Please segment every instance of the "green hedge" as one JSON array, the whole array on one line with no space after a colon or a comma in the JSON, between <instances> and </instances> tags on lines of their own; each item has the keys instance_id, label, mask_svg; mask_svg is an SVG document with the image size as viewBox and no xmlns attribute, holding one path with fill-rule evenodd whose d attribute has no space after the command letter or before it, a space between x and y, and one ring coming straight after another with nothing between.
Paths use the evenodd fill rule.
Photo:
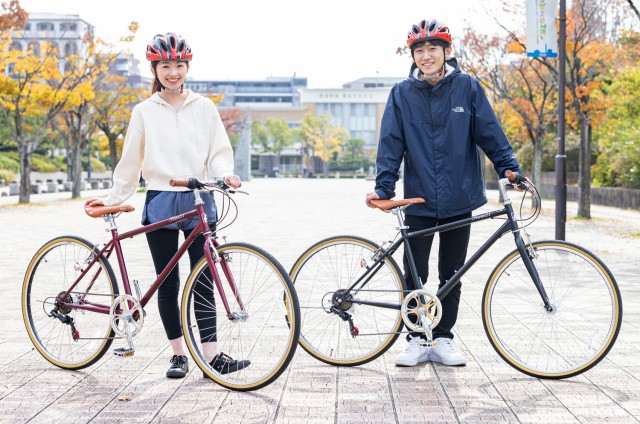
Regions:
<instances>
[{"instance_id":1,"label":"green hedge","mask_svg":"<svg viewBox=\"0 0 640 424\"><path fill-rule=\"evenodd\" d=\"M0 169L0 180L4 180L5 185L8 185L11 181L16 180L16 174L14 171L5 169Z\"/></svg>"},{"instance_id":2,"label":"green hedge","mask_svg":"<svg viewBox=\"0 0 640 424\"><path fill-rule=\"evenodd\" d=\"M20 167L18 153L16 152L0 152L0 170L9 170L15 172L19 172Z\"/></svg>"}]
</instances>

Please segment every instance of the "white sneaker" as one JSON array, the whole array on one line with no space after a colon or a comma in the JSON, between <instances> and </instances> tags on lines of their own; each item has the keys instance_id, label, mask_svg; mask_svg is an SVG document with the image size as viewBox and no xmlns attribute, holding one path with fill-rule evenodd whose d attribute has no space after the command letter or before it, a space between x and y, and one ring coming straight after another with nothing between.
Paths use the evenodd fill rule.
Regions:
<instances>
[{"instance_id":1,"label":"white sneaker","mask_svg":"<svg viewBox=\"0 0 640 424\"><path fill-rule=\"evenodd\" d=\"M438 338L434 340L435 346L430 349L429 354L429 360L451 366L452 365L466 365L467 360L463 353L458 350L453 340L448 338Z\"/></svg>"},{"instance_id":2,"label":"white sneaker","mask_svg":"<svg viewBox=\"0 0 640 424\"><path fill-rule=\"evenodd\" d=\"M395 362L396 366L408 366L406 367L414 366L421 362L426 362L429 358L429 348L424 340L420 337L411 337L411 338L404 352L403 352L396 357Z\"/></svg>"}]
</instances>

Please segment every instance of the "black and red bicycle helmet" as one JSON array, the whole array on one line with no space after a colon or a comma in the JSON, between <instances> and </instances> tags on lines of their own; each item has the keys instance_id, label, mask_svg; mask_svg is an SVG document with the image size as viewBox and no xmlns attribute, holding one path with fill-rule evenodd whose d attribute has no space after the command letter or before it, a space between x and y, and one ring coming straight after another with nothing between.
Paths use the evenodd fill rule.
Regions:
<instances>
[{"instance_id":1,"label":"black and red bicycle helmet","mask_svg":"<svg viewBox=\"0 0 640 424\"><path fill-rule=\"evenodd\" d=\"M447 43L447 48L452 44L452 38L449 29L445 24L434 19L429 20L422 20L419 25L413 25L407 36L407 46L410 47L413 43L418 41L441 40Z\"/></svg>"},{"instance_id":2,"label":"black and red bicycle helmet","mask_svg":"<svg viewBox=\"0 0 640 424\"><path fill-rule=\"evenodd\" d=\"M186 40L180 36L174 33L168 32L169 33L156 35L151 42L147 45L146 56L147 60L151 61L168 60L181 60L192 61L192 51Z\"/></svg>"}]
</instances>

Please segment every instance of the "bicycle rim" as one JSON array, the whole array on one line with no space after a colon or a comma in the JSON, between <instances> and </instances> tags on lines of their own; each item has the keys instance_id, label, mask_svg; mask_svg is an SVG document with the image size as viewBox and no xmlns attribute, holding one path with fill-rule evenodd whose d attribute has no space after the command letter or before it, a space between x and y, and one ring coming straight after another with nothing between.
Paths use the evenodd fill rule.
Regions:
<instances>
[{"instance_id":1,"label":"bicycle rim","mask_svg":"<svg viewBox=\"0 0 640 424\"><path fill-rule=\"evenodd\" d=\"M88 265L98 251L93 244L81 238L72 236L64 236L53 239L40 248L29 264L23 283L22 300L23 317L28 334L37 350L50 362L62 368L71 369L81 369L94 363L104 354L111 344L114 334L111 328L109 315L66 307L56 308L54 299L60 294L66 292L76 279ZM108 262L99 259L66 300L75 304L97 304L110 305L118 292L116 281L111 267ZM79 335L78 341L74 341L72 327L51 315L54 310L60 315L73 319L73 324Z\"/></svg>"},{"instance_id":2,"label":"bicycle rim","mask_svg":"<svg viewBox=\"0 0 640 424\"><path fill-rule=\"evenodd\" d=\"M489 279L483 297L483 319L485 330L494 349L513 367L526 374L541 378L558 379L574 376L591 368L604 358L613 345L619 332L622 316L622 305L617 284L607 267L594 255L578 246L563 241L544 241L532 243L537 256L533 261L555 311L547 312L517 250L512 252L499 263Z\"/></svg>"},{"instance_id":3,"label":"bicycle rim","mask_svg":"<svg viewBox=\"0 0 640 424\"><path fill-rule=\"evenodd\" d=\"M391 258L387 258L380 269L370 278L364 287L359 287L352 291L353 299L347 297L334 302L335 296L352 285L374 262L373 257L378 248L376 244L365 239L351 236L339 236L320 241L302 254L291 269L291 275L300 303L302 322L300 344L307 352L320 361L334 365L352 366L370 362L385 352L395 341L403 325L400 309L388 309L355 303L359 301L379 302L400 305L403 298L404 282L396 262ZM344 319L348 314L358 334L354 335L348 319Z\"/></svg>"},{"instance_id":4,"label":"bicycle rim","mask_svg":"<svg viewBox=\"0 0 640 424\"><path fill-rule=\"evenodd\" d=\"M280 264L270 255L257 247L243 243L233 243L220 246L217 251L228 265L244 306L240 307L230 288L221 266L217 267L231 312L241 315L246 310L247 316L234 320L228 317L219 293L209 274L206 259L202 259L194 269L189 278L183 295L182 306L183 327L188 348L199 367L211 378L219 384L233 390L246 391L258 389L274 382L287 367L295 352L299 335L299 308L296 295L288 276ZM217 352L226 354L236 360L250 360L250 366L236 372L221 374L213 369L205 360L200 340L217 342ZM215 316L216 322L210 320ZM210 298L212 291L214 299Z\"/></svg>"}]
</instances>

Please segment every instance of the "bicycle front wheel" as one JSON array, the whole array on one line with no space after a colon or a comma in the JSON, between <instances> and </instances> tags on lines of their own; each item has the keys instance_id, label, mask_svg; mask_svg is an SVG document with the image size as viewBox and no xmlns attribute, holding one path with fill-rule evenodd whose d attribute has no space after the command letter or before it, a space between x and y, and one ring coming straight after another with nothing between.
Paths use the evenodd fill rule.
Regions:
<instances>
[{"instance_id":1,"label":"bicycle front wheel","mask_svg":"<svg viewBox=\"0 0 640 424\"><path fill-rule=\"evenodd\" d=\"M341 366L351 366L364 364L377 358L390 348L398 337L403 325L400 309L406 284L397 264L391 257L384 258L376 271L369 271L377 257L379 246L363 238L351 236L337 236L320 241L304 252L292 267L290 274L300 300L302 321L300 344L310 355L325 363ZM367 275L350 292L345 291L366 273ZM398 306L389 308L378 306L381 304Z\"/></svg>"},{"instance_id":2,"label":"bicycle front wheel","mask_svg":"<svg viewBox=\"0 0 640 424\"><path fill-rule=\"evenodd\" d=\"M35 347L46 360L62 368L75 370L90 366L102 357L113 341L114 333L111 327L109 315L74 308L73 305L101 304L109 307L118 293L117 283L111 266L105 258L100 258L88 269L90 264L99 252L95 245L84 239L73 236L61 236L51 240L41 247L34 256L29 265L24 279L22 293L22 309L24 322L29 336ZM55 299L67 291L79 276L87 270L87 274L61 304Z\"/></svg>"},{"instance_id":3,"label":"bicycle front wheel","mask_svg":"<svg viewBox=\"0 0 640 424\"><path fill-rule=\"evenodd\" d=\"M518 251L513 251L500 262L491 274L484 291L482 309L484 327L490 342L498 354L510 365L524 373L538 378L557 379L572 377L590 369L603 359L612 347L619 333L622 317L622 304L617 283L609 270L596 256L579 246L563 241L542 241L531 244L536 254L533 263L539 275L552 307L552 311L547 311Z\"/></svg>"},{"instance_id":4,"label":"bicycle front wheel","mask_svg":"<svg viewBox=\"0 0 640 424\"><path fill-rule=\"evenodd\" d=\"M226 295L223 299L211 276L207 261L204 257L193 269L186 284L182 300L182 324L188 349L199 367L211 378L219 384L232 390L245 391L255 390L274 382L288 366L295 352L299 335L300 312L296 293L286 272L271 255L259 248L245 243L231 243L220 246L217 250L222 260L217 268ZM222 373L209 366L207 354L223 353L236 360L249 360L251 365L234 372ZM230 287L230 281L234 284L238 294L237 298ZM224 306L225 300L229 303L230 315Z\"/></svg>"}]
</instances>

